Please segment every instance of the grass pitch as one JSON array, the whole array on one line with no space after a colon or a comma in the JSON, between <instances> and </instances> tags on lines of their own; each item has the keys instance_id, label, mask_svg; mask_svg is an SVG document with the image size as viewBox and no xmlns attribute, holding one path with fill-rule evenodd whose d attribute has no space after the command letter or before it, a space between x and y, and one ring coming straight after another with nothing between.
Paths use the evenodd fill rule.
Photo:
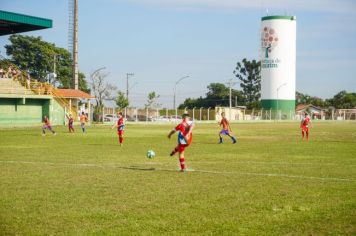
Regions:
<instances>
[{"instance_id":1,"label":"grass pitch","mask_svg":"<svg viewBox=\"0 0 356 236\"><path fill-rule=\"evenodd\" d=\"M196 171L183 173L178 172L178 157L170 158L169 153L176 144L176 137L169 140L166 136L174 125L155 125L127 124L124 147L119 147L116 133L107 126L89 126L86 134L82 134L78 126L75 134L68 134L66 127L55 127L58 136L47 135L42 138L40 128L0 129L0 235L7 235L208 235L356 235L356 123L313 123L310 142L301 142L298 123L244 123L231 125L239 143L233 145L227 138L222 146L218 144L218 126L214 124L197 124L194 131L193 144L186 151L187 166ZM145 156L148 149L153 149L157 156L151 160Z\"/></svg>"}]
</instances>

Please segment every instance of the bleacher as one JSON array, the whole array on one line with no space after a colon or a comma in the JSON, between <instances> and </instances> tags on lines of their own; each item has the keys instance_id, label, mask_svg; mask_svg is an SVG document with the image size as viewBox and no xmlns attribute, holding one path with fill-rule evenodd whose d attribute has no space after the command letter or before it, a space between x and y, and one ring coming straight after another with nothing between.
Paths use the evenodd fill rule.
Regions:
<instances>
[{"instance_id":1,"label":"bleacher","mask_svg":"<svg viewBox=\"0 0 356 236\"><path fill-rule=\"evenodd\" d=\"M13 94L30 95L35 94L32 90L28 89L22 85L17 81L12 80L14 79L8 78L0 78L0 94Z\"/></svg>"}]
</instances>

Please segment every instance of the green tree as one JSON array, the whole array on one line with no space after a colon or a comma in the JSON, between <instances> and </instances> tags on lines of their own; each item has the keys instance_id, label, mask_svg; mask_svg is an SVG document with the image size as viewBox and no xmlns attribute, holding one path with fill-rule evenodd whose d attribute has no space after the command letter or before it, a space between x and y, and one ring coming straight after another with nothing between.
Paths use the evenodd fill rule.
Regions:
<instances>
[{"instance_id":1,"label":"green tree","mask_svg":"<svg viewBox=\"0 0 356 236\"><path fill-rule=\"evenodd\" d=\"M148 94L147 104L145 104L145 107L148 108L158 108L162 105L158 103L157 104L157 99L161 96L159 95L158 95L153 91Z\"/></svg>"},{"instance_id":2,"label":"green tree","mask_svg":"<svg viewBox=\"0 0 356 236\"><path fill-rule=\"evenodd\" d=\"M198 107L202 107L207 108L209 107L214 108L217 106L229 106L229 88L225 85L221 83L212 83L207 86L208 90L206 97L192 98L187 98L179 107L179 109ZM243 105L245 104L244 97L242 93L242 91L232 89L232 103L234 106L236 99L237 101L237 105Z\"/></svg>"},{"instance_id":3,"label":"green tree","mask_svg":"<svg viewBox=\"0 0 356 236\"><path fill-rule=\"evenodd\" d=\"M338 109L351 109L356 107L356 93L349 93L345 91L342 91L338 93L332 98L327 100L328 104Z\"/></svg>"},{"instance_id":4,"label":"green tree","mask_svg":"<svg viewBox=\"0 0 356 236\"><path fill-rule=\"evenodd\" d=\"M243 94L245 97L246 104L248 108L255 108L255 106L259 104L261 85L261 77L260 73L261 69L261 65L260 61L253 60L251 61L246 60L248 59L243 59L241 63L239 62L238 62L234 71L233 72L237 78L241 81L240 85L242 89Z\"/></svg>"},{"instance_id":5,"label":"green tree","mask_svg":"<svg viewBox=\"0 0 356 236\"><path fill-rule=\"evenodd\" d=\"M179 105L178 109L184 109L186 108L191 109L195 107L206 107L204 108L210 107L206 104L208 104L208 102L206 98L200 97L198 98L187 98L183 103Z\"/></svg>"},{"instance_id":6,"label":"green tree","mask_svg":"<svg viewBox=\"0 0 356 236\"><path fill-rule=\"evenodd\" d=\"M123 109L129 106L129 102L126 96L122 91L118 91L118 92L117 96L115 100L116 104L119 107L117 108Z\"/></svg>"},{"instance_id":7,"label":"green tree","mask_svg":"<svg viewBox=\"0 0 356 236\"><path fill-rule=\"evenodd\" d=\"M51 81L52 83L57 85L62 88L69 88L73 87L72 72L72 60L71 55L67 49L56 47L55 44L43 41L40 37L36 37L21 35L12 35L8 38L11 44L5 45L6 53L10 58L11 62L20 68L20 69L29 73L31 77L39 81L44 82L48 81L48 75L54 71L54 62L56 65L56 70L57 78ZM88 91L88 86L83 73L79 73L79 90Z\"/></svg>"},{"instance_id":8,"label":"green tree","mask_svg":"<svg viewBox=\"0 0 356 236\"><path fill-rule=\"evenodd\" d=\"M306 94L301 93L297 91L296 94L296 105L303 104L310 104L323 108L327 106L327 104L325 100L315 96L311 96Z\"/></svg>"}]
</instances>

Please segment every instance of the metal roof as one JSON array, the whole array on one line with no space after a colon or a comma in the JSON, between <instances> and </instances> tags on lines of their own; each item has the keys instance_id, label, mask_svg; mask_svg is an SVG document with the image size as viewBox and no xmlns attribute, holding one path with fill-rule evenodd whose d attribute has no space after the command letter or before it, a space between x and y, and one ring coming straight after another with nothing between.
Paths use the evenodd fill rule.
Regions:
<instances>
[{"instance_id":1,"label":"metal roof","mask_svg":"<svg viewBox=\"0 0 356 236\"><path fill-rule=\"evenodd\" d=\"M52 28L52 20L33 16L10 12L0 10L0 36L18 33L36 30L46 29L48 28Z\"/></svg>"}]
</instances>

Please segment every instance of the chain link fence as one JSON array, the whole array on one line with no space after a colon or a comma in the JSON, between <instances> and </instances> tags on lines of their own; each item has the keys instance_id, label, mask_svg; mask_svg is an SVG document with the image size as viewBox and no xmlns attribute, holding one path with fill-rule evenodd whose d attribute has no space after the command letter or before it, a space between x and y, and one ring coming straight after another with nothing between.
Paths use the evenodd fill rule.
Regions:
<instances>
[{"instance_id":1,"label":"chain link fence","mask_svg":"<svg viewBox=\"0 0 356 236\"><path fill-rule=\"evenodd\" d=\"M249 110L245 109L224 107L206 108L180 109L150 109L128 108L122 109L105 107L102 113L98 113L94 114L94 120L98 122L115 122L117 119L117 112L121 111L127 122L141 122L164 123L176 123L180 122L182 113L188 113L193 120L197 122L218 122L221 118L221 112L225 112L226 116L231 122L238 121L300 121L305 111L295 112L297 111L273 110L255 109ZM327 110L316 113L308 113L312 120L356 120L356 109L340 109L338 110Z\"/></svg>"}]
</instances>

